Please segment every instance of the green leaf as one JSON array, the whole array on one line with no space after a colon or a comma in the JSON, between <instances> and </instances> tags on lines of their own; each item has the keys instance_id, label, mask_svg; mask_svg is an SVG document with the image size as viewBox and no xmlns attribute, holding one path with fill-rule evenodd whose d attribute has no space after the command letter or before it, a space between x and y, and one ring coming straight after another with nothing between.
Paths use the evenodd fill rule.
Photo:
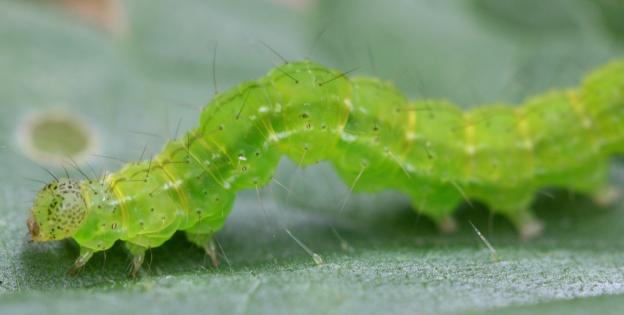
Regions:
<instances>
[{"instance_id":1,"label":"green leaf","mask_svg":"<svg viewBox=\"0 0 624 315\"><path fill-rule=\"evenodd\" d=\"M351 196L343 214L337 211L349 191L326 163L302 171L286 161L275 178L292 189L288 194L278 184L262 190L259 198L255 191L241 193L225 229L218 234L224 266L214 270L203 253L179 236L148 254L145 270L139 279L129 279L126 272L130 261L120 246L96 256L78 278L65 275L78 252L73 243L29 244L25 222L33 193L42 185L27 178L46 180L47 173L27 158L16 143L22 118L29 113L58 108L82 116L101 137L101 154L123 160L137 160L146 146L148 153L156 153L167 138L196 124L199 106L207 103L216 90L222 91L243 80L255 79L281 61L264 43L289 60L308 58L343 70L358 67L358 74L371 74L394 82L412 98L434 97L450 99L467 107L499 101L515 104L527 96L552 88L575 86L587 71L623 54L618 22L624 20L622 6L611 0L595 5L593 1L367 1L357 0L329 1L187 1L141 0L124 2L128 30L112 35L53 6L34 1L0 1L0 314L49 313L53 314L218 313L369 313L450 314L490 312L497 313L620 313L624 307L624 244L621 231L624 224L624 202L603 208L586 197L555 189L540 194L535 209L546 225L544 236L527 243L519 241L510 224L479 205L464 205L458 212L459 231L452 235L438 235L432 223L411 211L405 198L395 193ZM615 187L624 188L624 164L614 159L611 182ZM90 163L97 172L119 168L116 160L93 157ZM500 259L492 262L490 254L473 230L470 221L491 241ZM325 261L320 266L285 232L285 228ZM217 56L213 74L212 57L216 47Z\"/></svg>"}]
</instances>

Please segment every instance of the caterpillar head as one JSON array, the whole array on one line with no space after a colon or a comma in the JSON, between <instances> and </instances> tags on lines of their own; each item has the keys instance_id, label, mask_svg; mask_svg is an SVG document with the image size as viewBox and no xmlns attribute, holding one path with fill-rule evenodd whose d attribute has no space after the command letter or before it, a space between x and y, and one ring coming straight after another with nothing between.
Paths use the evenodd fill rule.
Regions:
<instances>
[{"instance_id":1,"label":"caterpillar head","mask_svg":"<svg viewBox=\"0 0 624 315\"><path fill-rule=\"evenodd\" d=\"M36 196L33 206L30 211L30 216L27 222L31 237L33 241L41 241L58 240L66 238L72 235L78 230L86 215L87 207L81 191L80 182L70 179L62 178L52 182L44 187Z\"/></svg>"}]
</instances>

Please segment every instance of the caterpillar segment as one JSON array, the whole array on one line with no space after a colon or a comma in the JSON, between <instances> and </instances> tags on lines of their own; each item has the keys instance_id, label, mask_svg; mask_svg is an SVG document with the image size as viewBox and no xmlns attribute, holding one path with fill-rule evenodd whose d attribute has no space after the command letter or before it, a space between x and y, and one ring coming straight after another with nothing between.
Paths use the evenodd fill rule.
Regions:
<instances>
[{"instance_id":1,"label":"caterpillar segment","mask_svg":"<svg viewBox=\"0 0 624 315\"><path fill-rule=\"evenodd\" d=\"M117 241L123 241L132 257L131 273L135 276L143 263L146 250L161 245L177 231L184 231L191 242L204 249L216 266L219 262L212 236L223 227L238 190L260 188L269 182L281 157L286 156L303 167L325 159L332 163L340 177L356 192L373 192L393 188L410 196L414 209L435 222L442 231L452 231L455 225L452 215L460 203L478 199L495 212L508 218L524 238L537 236L543 227L530 210L536 191L545 187L565 187L596 196L606 197L608 157L624 151L624 61L614 62L592 73L578 89L552 91L527 99L521 106L489 105L466 111L445 100L410 101L389 83L370 77L347 78L346 74L306 61L281 65L259 80L245 83L217 96L202 112L199 126L167 144L161 152L149 160L132 163L100 179L79 181L64 177L44 187L36 196L28 224L33 241L45 241L72 238L80 245L80 254L72 270L80 270L96 252L107 250Z\"/></svg>"}]
</instances>

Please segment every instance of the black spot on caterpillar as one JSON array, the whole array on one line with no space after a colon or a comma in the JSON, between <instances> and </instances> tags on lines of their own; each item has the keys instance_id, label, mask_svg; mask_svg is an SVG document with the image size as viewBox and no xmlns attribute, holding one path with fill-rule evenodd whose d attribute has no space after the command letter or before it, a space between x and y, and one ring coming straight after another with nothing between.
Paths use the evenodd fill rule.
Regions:
<instances>
[{"instance_id":1,"label":"black spot on caterpillar","mask_svg":"<svg viewBox=\"0 0 624 315\"><path fill-rule=\"evenodd\" d=\"M614 62L590 74L579 88L545 93L528 99L519 107L491 105L464 111L449 102L439 100L409 101L389 83L367 77L348 77L343 73L306 61L282 65L257 81L247 82L217 96L202 112L199 126L177 139L167 143L161 153L149 160L130 163L100 179L79 181L67 178L56 180L38 192L27 223L33 240L44 241L72 238L82 247L73 271L85 265L95 252L106 250L117 240L123 240L133 257L133 273L138 272L148 248L160 246L179 230L184 231L190 241L204 248L216 264L216 254L212 236L222 227L231 208L237 191L264 186L269 182L281 156L285 155L304 166L327 159L353 190L371 192L392 188L408 194L416 210L433 220L443 229L451 229L453 210L464 200L476 199L485 202L493 211L505 215L526 238L537 234L541 226L529 210L536 190L544 187L559 186L594 195L605 187L607 163L610 155L624 153L624 61Z\"/></svg>"}]
</instances>

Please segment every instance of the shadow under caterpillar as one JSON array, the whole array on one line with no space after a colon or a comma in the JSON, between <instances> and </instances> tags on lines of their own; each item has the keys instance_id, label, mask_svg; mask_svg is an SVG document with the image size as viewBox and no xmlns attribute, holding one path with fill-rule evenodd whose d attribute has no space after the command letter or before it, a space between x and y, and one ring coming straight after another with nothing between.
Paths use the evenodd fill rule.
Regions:
<instances>
[{"instance_id":1,"label":"shadow under caterpillar","mask_svg":"<svg viewBox=\"0 0 624 315\"><path fill-rule=\"evenodd\" d=\"M409 101L389 83L367 77L348 77L343 73L306 61L281 65L259 80L243 83L217 96L202 112L199 126L178 139L167 143L161 153L148 160L130 163L120 170L96 180L58 179L45 186L36 196L27 225L34 242L73 238L80 246L80 254L71 271L76 271L83 267L96 252L109 249L116 241L122 240L133 257L132 274L139 272L147 249L160 246L179 230L184 231L191 242L203 247L215 265L219 262L212 236L223 227L238 190L262 187L270 181L281 157L285 155L303 166L323 160L331 161L340 176L354 191L373 192L389 188L403 192L411 198L414 209L431 219L445 232L454 229L452 214L461 202L473 199L486 203L495 212L506 216L526 239L540 233L542 224L533 217L530 207L536 191L545 187L562 187L597 196L606 196L608 159L611 155L624 153L624 61L620 60L605 66L589 75L578 89L554 91L529 98L521 106L489 105L466 111L444 100Z\"/></svg>"}]
</instances>

